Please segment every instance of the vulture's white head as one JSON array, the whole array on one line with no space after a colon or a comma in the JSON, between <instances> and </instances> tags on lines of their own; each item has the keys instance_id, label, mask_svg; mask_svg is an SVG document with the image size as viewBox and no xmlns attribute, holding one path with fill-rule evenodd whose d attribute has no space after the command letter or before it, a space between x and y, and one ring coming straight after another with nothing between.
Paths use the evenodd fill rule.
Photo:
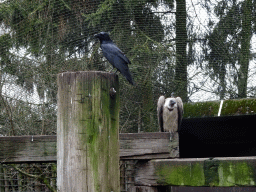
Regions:
<instances>
[{"instance_id":1,"label":"vulture's white head","mask_svg":"<svg viewBox=\"0 0 256 192\"><path fill-rule=\"evenodd\" d=\"M164 107L168 108L169 111L173 111L175 107L176 109L177 107L177 103L175 98L166 98L164 105Z\"/></svg>"}]
</instances>

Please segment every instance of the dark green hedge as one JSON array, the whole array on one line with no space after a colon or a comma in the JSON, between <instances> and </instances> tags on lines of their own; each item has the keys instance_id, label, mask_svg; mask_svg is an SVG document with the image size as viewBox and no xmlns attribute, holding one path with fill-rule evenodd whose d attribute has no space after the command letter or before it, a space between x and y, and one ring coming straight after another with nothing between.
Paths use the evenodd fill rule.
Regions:
<instances>
[{"instance_id":1,"label":"dark green hedge","mask_svg":"<svg viewBox=\"0 0 256 192\"><path fill-rule=\"evenodd\" d=\"M245 115L256 114L256 99L236 99L232 100L224 100L221 112L221 116L240 115ZM203 117L208 117L217 116L218 114L219 109L221 101L210 101L206 102L186 103L184 103L184 118Z\"/></svg>"}]
</instances>

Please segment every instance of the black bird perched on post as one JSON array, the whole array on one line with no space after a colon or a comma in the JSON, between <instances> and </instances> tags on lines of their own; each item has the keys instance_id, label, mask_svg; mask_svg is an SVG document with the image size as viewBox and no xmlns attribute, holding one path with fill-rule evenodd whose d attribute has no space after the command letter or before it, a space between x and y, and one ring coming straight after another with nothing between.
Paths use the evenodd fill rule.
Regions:
<instances>
[{"instance_id":1,"label":"black bird perched on post","mask_svg":"<svg viewBox=\"0 0 256 192\"><path fill-rule=\"evenodd\" d=\"M128 64L131 64L130 60L126 57L124 53L116 46L110 38L108 33L104 32L101 32L98 34L94 36L100 40L101 47L103 54L110 63L128 80L130 84L134 85L134 83L128 67Z\"/></svg>"}]
</instances>

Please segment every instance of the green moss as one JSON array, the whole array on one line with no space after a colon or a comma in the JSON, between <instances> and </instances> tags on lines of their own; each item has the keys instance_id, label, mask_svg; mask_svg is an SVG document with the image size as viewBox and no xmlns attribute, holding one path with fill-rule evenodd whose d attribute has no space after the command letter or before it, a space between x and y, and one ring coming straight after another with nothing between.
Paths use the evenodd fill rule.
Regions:
<instances>
[{"instance_id":1,"label":"green moss","mask_svg":"<svg viewBox=\"0 0 256 192\"><path fill-rule=\"evenodd\" d=\"M155 162L155 174L158 178L157 183L164 185L199 186L220 186L224 187L235 186L256 186L256 172L254 162L246 161L214 160L206 160L202 162L179 162L177 165L177 162Z\"/></svg>"},{"instance_id":2,"label":"green moss","mask_svg":"<svg viewBox=\"0 0 256 192\"><path fill-rule=\"evenodd\" d=\"M217 160L208 160L204 161L204 167L205 181L205 185L208 186L218 186L219 184L219 179L218 170L220 162Z\"/></svg>"},{"instance_id":3,"label":"green moss","mask_svg":"<svg viewBox=\"0 0 256 192\"><path fill-rule=\"evenodd\" d=\"M225 100L223 103L223 105L221 113L222 116L229 115L234 115L251 114L255 114L256 112L256 99L239 99L235 100Z\"/></svg>"},{"instance_id":4,"label":"green moss","mask_svg":"<svg viewBox=\"0 0 256 192\"><path fill-rule=\"evenodd\" d=\"M96 188L99 183L98 165L99 163L98 159L99 153L99 149L98 151L99 145L98 141L99 137L99 128L98 130L99 124L98 119L99 119L97 111L94 110L99 109L99 105L97 101L99 96L100 96L99 89L100 91L99 82L95 81L94 82L90 84L94 86L89 88L85 88L84 89L83 84L79 85L77 85L78 93L82 91L84 91L81 96L82 100L81 99L82 113L81 115L82 121L79 121L80 123L79 127L81 128L80 132L85 134L80 134L80 141L82 141L83 145L84 148L88 151L90 158L90 163L91 167L89 168L93 170L93 175L95 183L94 184Z\"/></svg>"},{"instance_id":5,"label":"green moss","mask_svg":"<svg viewBox=\"0 0 256 192\"><path fill-rule=\"evenodd\" d=\"M188 103L184 103L184 118L199 117L204 117L217 116L220 104L220 101L209 101L211 102L206 102Z\"/></svg>"},{"instance_id":6,"label":"green moss","mask_svg":"<svg viewBox=\"0 0 256 192\"><path fill-rule=\"evenodd\" d=\"M219 167L218 174L219 172L220 181L219 185L222 186L250 186L255 185L255 181L254 170L252 166L247 164L246 162L240 162L234 163L226 162L222 162Z\"/></svg>"},{"instance_id":7,"label":"green moss","mask_svg":"<svg viewBox=\"0 0 256 192\"><path fill-rule=\"evenodd\" d=\"M219 109L220 105L220 101L209 101L205 102L187 103L184 103L184 118L203 117L208 117L217 116ZM221 112L221 116L235 115L252 114L256 114L256 99L236 99L232 100L224 100Z\"/></svg>"},{"instance_id":8,"label":"green moss","mask_svg":"<svg viewBox=\"0 0 256 192\"><path fill-rule=\"evenodd\" d=\"M51 163L51 169L53 173L57 173L57 165L53 163L52 165Z\"/></svg>"},{"instance_id":9,"label":"green moss","mask_svg":"<svg viewBox=\"0 0 256 192\"><path fill-rule=\"evenodd\" d=\"M204 176L203 167L201 164L197 163L193 164L172 166L168 165L162 165L157 167L156 171L156 175L158 175L159 179L157 182L160 184L169 185L179 185L198 186L202 186L205 184L205 180Z\"/></svg>"},{"instance_id":10,"label":"green moss","mask_svg":"<svg viewBox=\"0 0 256 192\"><path fill-rule=\"evenodd\" d=\"M78 122L80 122L81 131L80 138L83 143L84 148L88 151L89 162L90 163L86 165L91 165L91 167L87 167L93 171L93 176L94 186L96 191L101 191L102 187L102 181L107 179L112 180L117 180L113 176L112 178L108 177L109 172L117 171L119 170L115 168L118 164L118 153L119 147L116 143L118 138L118 129L119 123L118 119L119 111L119 97L111 100L109 93L109 84L104 82L103 82L101 78L95 78L93 82L90 83L91 87L89 88L82 88L83 85L77 86L79 90L84 90L83 96L91 96L89 97L85 97L84 101L82 104L82 113L80 117L84 120ZM107 188L112 187L109 181ZM117 162L112 163L114 157L117 161ZM118 176L118 173L112 173L116 176ZM114 118L114 123L112 122ZM103 190L107 190L106 188Z\"/></svg>"}]
</instances>

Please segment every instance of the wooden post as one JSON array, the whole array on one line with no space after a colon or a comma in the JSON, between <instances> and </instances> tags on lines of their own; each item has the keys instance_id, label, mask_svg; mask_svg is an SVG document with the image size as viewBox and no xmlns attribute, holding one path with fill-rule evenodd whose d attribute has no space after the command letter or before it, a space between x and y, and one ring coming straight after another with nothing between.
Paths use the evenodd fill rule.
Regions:
<instances>
[{"instance_id":1,"label":"wooden post","mask_svg":"<svg viewBox=\"0 0 256 192\"><path fill-rule=\"evenodd\" d=\"M90 192L99 191L116 192L120 190L119 155L119 94L118 75L111 73L92 71L88 72L66 72L58 74L58 106L57 129L57 183L58 191L65 192Z\"/></svg>"},{"instance_id":2,"label":"wooden post","mask_svg":"<svg viewBox=\"0 0 256 192\"><path fill-rule=\"evenodd\" d=\"M5 186L4 177L4 169L2 164L0 162L0 192L5 192L5 187L4 184Z\"/></svg>"},{"instance_id":3,"label":"wooden post","mask_svg":"<svg viewBox=\"0 0 256 192\"><path fill-rule=\"evenodd\" d=\"M170 156L174 158L178 158L180 157L179 142L179 133L177 132L172 132L174 133L170 133L172 139L171 140L169 146L170 152Z\"/></svg>"}]
</instances>

